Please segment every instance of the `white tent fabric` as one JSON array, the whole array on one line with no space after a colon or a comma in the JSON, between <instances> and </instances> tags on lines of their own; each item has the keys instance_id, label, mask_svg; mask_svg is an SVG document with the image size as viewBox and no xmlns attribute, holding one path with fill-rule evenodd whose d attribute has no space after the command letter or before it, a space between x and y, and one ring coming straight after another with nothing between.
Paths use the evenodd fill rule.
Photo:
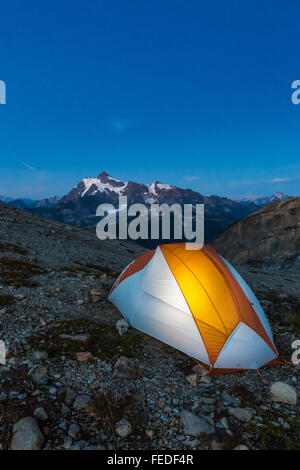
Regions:
<instances>
[{"instance_id":1,"label":"white tent fabric","mask_svg":"<svg viewBox=\"0 0 300 470\"><path fill-rule=\"evenodd\" d=\"M121 312L130 325L175 348L209 365L210 363L204 344L191 312L169 267L159 248L157 248L156 253L149 263L140 271L121 282L111 294L109 298Z\"/></svg>"},{"instance_id":2,"label":"white tent fabric","mask_svg":"<svg viewBox=\"0 0 300 470\"><path fill-rule=\"evenodd\" d=\"M272 360L277 356L274 353L260 336L245 324L241 322L232 333L225 344L214 366L215 369L257 369L266 363Z\"/></svg>"},{"instance_id":3,"label":"white tent fabric","mask_svg":"<svg viewBox=\"0 0 300 470\"><path fill-rule=\"evenodd\" d=\"M210 317L199 304L199 311L195 311L195 297L197 300L197 289L192 293L194 310L182 290L182 279L178 277L178 272L182 273L186 272L188 264L182 260L185 265L184 269L180 270L180 249L175 258L175 265L176 276L172 271L169 260L166 256L166 250L157 247L153 255L143 263L133 262L123 271L114 285L108 299L116 306L131 326L181 351L199 361L207 367L219 371L226 370L257 369L275 360L278 356L269 323L262 308L251 289L231 264L223 258L215 254L216 261L212 259L211 249L206 249L207 258L205 266L209 268L211 261L213 266L207 274L208 283L202 278L201 286L207 285L212 292L207 293L211 302L214 302L213 295L214 291L217 298L217 305L221 307L220 296L225 295L224 289L229 289L225 296L232 295L233 289L229 285L233 275L240 288L241 293L237 293L233 304L238 312L241 307L237 305L238 299L244 296L243 305L248 302L249 308L241 318L246 318L246 323L241 320L234 324L234 328L221 343L218 337L223 339L224 333L209 326ZM223 265L223 269L220 263L219 271L226 275L225 268L231 271L219 292L213 283L216 263L219 259ZM228 317L228 302L224 326L233 324ZM191 296L190 283L185 291ZM221 285L219 276L215 285ZM257 321L248 315L257 315ZM222 321L222 310L218 312ZM197 256L193 250L190 256ZM202 258L198 256L196 263ZM201 332L201 324L205 331ZM198 271L203 275L203 269ZM233 318L237 318L235 311ZM218 346L218 352L214 353Z\"/></svg>"}]
</instances>

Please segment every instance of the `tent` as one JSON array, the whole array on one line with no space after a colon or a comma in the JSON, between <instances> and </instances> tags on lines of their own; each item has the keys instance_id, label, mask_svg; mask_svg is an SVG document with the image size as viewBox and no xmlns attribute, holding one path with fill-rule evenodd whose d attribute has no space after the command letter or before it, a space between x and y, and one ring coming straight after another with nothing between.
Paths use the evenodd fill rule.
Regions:
<instances>
[{"instance_id":1,"label":"tent","mask_svg":"<svg viewBox=\"0 0 300 470\"><path fill-rule=\"evenodd\" d=\"M274 342L270 326L261 306L250 288L235 269L209 245L204 245L201 250L185 250L185 243L164 244L142 255L126 267L115 282L109 294L109 299L119 310L131 326L185 353L210 370L211 375L248 369L255 369L277 362L278 354Z\"/></svg>"}]
</instances>

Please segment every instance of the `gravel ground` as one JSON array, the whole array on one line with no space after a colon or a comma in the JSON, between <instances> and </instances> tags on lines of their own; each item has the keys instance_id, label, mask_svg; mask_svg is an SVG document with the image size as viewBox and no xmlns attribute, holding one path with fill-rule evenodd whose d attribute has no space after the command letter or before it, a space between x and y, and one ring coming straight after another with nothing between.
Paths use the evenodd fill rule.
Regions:
<instances>
[{"instance_id":1,"label":"gravel ground","mask_svg":"<svg viewBox=\"0 0 300 470\"><path fill-rule=\"evenodd\" d=\"M87 449L94 445L99 449L232 449L241 444L250 449L296 449L300 447L299 420L299 404L271 400L270 387L278 380L290 386L285 393L295 393L299 396L299 365L278 365L261 370L214 377L199 377L194 385L187 380L194 364L190 358L168 346L131 328L121 337L115 323L123 317L107 300L107 295L117 275L130 261L143 252L143 248L128 242L100 242L93 231L45 220L0 204L0 338L8 347L7 364L0 366L0 445L1 449L16 448L24 437L15 425L22 418L33 417L38 426L39 436L36 429L31 429L31 448L56 449ZM293 352L292 341L300 339L299 314L300 273L265 270L256 271L242 267L240 271L257 295L270 319L276 344L281 356L290 361ZM116 361L125 356L129 369L124 369L125 379L114 373Z\"/></svg>"}]
</instances>

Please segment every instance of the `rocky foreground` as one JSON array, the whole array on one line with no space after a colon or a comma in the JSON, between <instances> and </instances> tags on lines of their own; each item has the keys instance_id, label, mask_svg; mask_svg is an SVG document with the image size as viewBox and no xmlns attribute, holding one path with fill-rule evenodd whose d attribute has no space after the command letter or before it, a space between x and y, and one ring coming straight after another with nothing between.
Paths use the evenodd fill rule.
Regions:
<instances>
[{"instance_id":1,"label":"rocky foreground","mask_svg":"<svg viewBox=\"0 0 300 470\"><path fill-rule=\"evenodd\" d=\"M141 248L128 242L99 242L93 231L45 220L1 204L0 209L0 340L5 342L7 349L7 363L0 366L0 445L2 450L11 449L161 449L300 449L299 379L300 364L277 365L254 372L247 372L210 378L201 367L194 367L193 361L181 353L129 327L115 308L106 300L109 290L120 270L142 252ZM258 269L243 267L239 270L257 294L271 323L276 344L281 356L290 361L293 353L292 343L300 337L300 271L279 272L262 266Z\"/></svg>"}]
</instances>

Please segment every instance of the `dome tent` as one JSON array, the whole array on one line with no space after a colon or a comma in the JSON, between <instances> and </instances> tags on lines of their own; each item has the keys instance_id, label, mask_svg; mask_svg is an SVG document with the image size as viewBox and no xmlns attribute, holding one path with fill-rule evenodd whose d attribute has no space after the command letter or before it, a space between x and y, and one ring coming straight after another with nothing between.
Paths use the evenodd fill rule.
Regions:
<instances>
[{"instance_id":1,"label":"dome tent","mask_svg":"<svg viewBox=\"0 0 300 470\"><path fill-rule=\"evenodd\" d=\"M139 257L125 268L114 284L108 298L119 310L130 325L187 354L210 370L211 375L248 369L257 369L265 365L277 362L278 355L268 321L255 295L235 269L210 246L206 245L200 250L185 250L185 243L159 245L155 250L147 252Z\"/></svg>"}]
</instances>

